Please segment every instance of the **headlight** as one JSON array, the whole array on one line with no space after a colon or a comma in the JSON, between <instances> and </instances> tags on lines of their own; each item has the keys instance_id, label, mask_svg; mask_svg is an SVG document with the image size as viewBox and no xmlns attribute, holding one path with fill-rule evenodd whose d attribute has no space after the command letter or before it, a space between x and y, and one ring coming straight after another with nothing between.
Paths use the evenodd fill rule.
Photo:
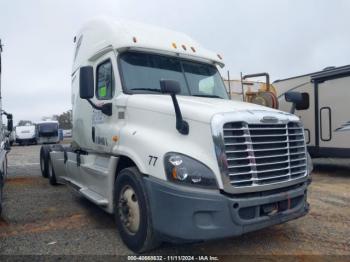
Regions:
<instances>
[{"instance_id":1,"label":"headlight","mask_svg":"<svg viewBox=\"0 0 350 262\"><path fill-rule=\"evenodd\" d=\"M208 188L218 188L216 178L212 171L206 166L200 162L189 157L178 153L167 153L164 158L164 162L165 170L168 180L172 181L179 184L190 185Z\"/></svg>"}]
</instances>

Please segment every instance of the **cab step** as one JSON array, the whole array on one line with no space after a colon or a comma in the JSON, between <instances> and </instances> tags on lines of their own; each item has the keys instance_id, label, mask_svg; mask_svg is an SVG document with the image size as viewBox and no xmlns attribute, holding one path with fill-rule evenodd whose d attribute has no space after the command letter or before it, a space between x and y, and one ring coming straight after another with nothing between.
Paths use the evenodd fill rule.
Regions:
<instances>
[{"instance_id":1,"label":"cab step","mask_svg":"<svg viewBox=\"0 0 350 262\"><path fill-rule=\"evenodd\" d=\"M100 206L107 206L109 202L108 201L108 200L97 193L87 188L83 188L79 190L80 193L88 199L94 203Z\"/></svg>"}]
</instances>

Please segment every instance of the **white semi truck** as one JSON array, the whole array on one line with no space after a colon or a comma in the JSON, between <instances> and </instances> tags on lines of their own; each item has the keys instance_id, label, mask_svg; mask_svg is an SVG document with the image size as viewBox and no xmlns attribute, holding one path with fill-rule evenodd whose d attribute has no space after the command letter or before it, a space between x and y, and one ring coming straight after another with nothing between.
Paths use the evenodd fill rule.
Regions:
<instances>
[{"instance_id":1,"label":"white semi truck","mask_svg":"<svg viewBox=\"0 0 350 262\"><path fill-rule=\"evenodd\" d=\"M3 189L5 181L7 174L7 153L9 152L10 148L10 142L9 135L11 134L13 127L13 119L12 114L10 114L2 110L2 104L1 85L1 81L2 63L1 59L2 47L1 38L0 41L0 216L2 211L3 193ZM7 118L7 127L5 128L2 117L4 114Z\"/></svg>"},{"instance_id":2,"label":"white semi truck","mask_svg":"<svg viewBox=\"0 0 350 262\"><path fill-rule=\"evenodd\" d=\"M162 241L200 241L238 235L295 219L308 213L307 191L311 167L305 145L303 127L298 117L291 114L252 104L230 101L216 66L225 66L221 56L207 50L189 37L181 33L136 23L119 21L102 18L91 21L85 25L75 38L76 47L72 73L73 143L68 148L61 145L43 146L39 155L43 177L48 177L51 184L63 183L70 186L79 193L109 213L114 214L120 235L127 246L135 252L142 252L153 248Z\"/></svg>"}]
</instances>

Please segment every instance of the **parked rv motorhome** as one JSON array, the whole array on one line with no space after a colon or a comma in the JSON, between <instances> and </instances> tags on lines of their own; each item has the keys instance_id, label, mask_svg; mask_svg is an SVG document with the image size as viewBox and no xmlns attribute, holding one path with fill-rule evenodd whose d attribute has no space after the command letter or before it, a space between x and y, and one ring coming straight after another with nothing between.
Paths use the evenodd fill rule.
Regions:
<instances>
[{"instance_id":1,"label":"parked rv motorhome","mask_svg":"<svg viewBox=\"0 0 350 262\"><path fill-rule=\"evenodd\" d=\"M350 105L349 101L350 97L350 65L339 67L329 67L322 71L275 81L272 85L276 88L279 101L279 109L285 111L289 112L291 107L291 103L285 101L284 94L288 92L298 92L302 94L300 105L296 107L295 114L299 116L304 124L306 141L310 154L314 157L350 157Z\"/></svg>"},{"instance_id":2,"label":"parked rv motorhome","mask_svg":"<svg viewBox=\"0 0 350 262\"><path fill-rule=\"evenodd\" d=\"M59 143L60 140L59 135L59 125L58 121L50 120L46 121L44 121L36 123L37 129L37 140L39 144Z\"/></svg>"},{"instance_id":3,"label":"parked rv motorhome","mask_svg":"<svg viewBox=\"0 0 350 262\"><path fill-rule=\"evenodd\" d=\"M9 152L10 148L10 144L9 137L8 137L12 131L13 127L13 125L12 114L10 114L6 112L2 109L1 80L2 66L1 55L2 51L2 47L1 38L0 40L0 117L0 171L0 214L1 216L2 209L3 193L3 189L7 173L7 153ZM2 115L5 115L7 118L7 127L6 129L3 123Z\"/></svg>"},{"instance_id":4,"label":"parked rv motorhome","mask_svg":"<svg viewBox=\"0 0 350 262\"><path fill-rule=\"evenodd\" d=\"M162 241L193 242L239 235L288 221L303 216L308 212L307 191L312 165L307 155L302 124L295 115L252 104L230 101L217 67L225 65L221 56L206 49L185 34L152 26L103 18L94 20L85 25L75 38L76 46L72 75L73 139L71 146L54 145L41 147L40 160L42 175L49 178L50 185L66 184L107 212L114 214L120 235L125 244L135 252L142 252L154 248Z\"/></svg>"},{"instance_id":5,"label":"parked rv motorhome","mask_svg":"<svg viewBox=\"0 0 350 262\"><path fill-rule=\"evenodd\" d=\"M36 144L37 142L36 126L31 124L26 124L28 125L20 126L16 126L15 131L16 143L20 145L25 145Z\"/></svg>"}]
</instances>

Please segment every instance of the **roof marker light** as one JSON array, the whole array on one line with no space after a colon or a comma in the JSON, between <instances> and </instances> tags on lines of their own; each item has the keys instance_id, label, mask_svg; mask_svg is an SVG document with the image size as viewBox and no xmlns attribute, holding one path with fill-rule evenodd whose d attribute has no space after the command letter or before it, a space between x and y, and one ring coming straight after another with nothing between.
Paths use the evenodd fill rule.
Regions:
<instances>
[{"instance_id":1,"label":"roof marker light","mask_svg":"<svg viewBox=\"0 0 350 262\"><path fill-rule=\"evenodd\" d=\"M186 52L187 49L185 45L182 45L182 47Z\"/></svg>"},{"instance_id":2,"label":"roof marker light","mask_svg":"<svg viewBox=\"0 0 350 262\"><path fill-rule=\"evenodd\" d=\"M221 60L222 60L222 56L219 54L217 54L217 57Z\"/></svg>"},{"instance_id":3,"label":"roof marker light","mask_svg":"<svg viewBox=\"0 0 350 262\"><path fill-rule=\"evenodd\" d=\"M172 45L172 47L176 49L177 47L176 43L173 42Z\"/></svg>"},{"instance_id":4,"label":"roof marker light","mask_svg":"<svg viewBox=\"0 0 350 262\"><path fill-rule=\"evenodd\" d=\"M191 47L191 49L193 52L197 52L196 51L194 47Z\"/></svg>"},{"instance_id":5,"label":"roof marker light","mask_svg":"<svg viewBox=\"0 0 350 262\"><path fill-rule=\"evenodd\" d=\"M133 37L133 42L136 43L137 43L137 38L135 37Z\"/></svg>"}]
</instances>

